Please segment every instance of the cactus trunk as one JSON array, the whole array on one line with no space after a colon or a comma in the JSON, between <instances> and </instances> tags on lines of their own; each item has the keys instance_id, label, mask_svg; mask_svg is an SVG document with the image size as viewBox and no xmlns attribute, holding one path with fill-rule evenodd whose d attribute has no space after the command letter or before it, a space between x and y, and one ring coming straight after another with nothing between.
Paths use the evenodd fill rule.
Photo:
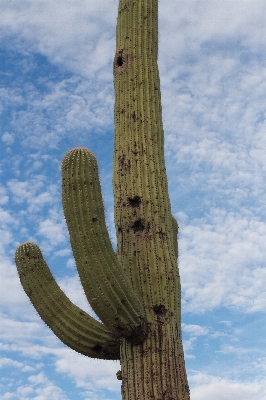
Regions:
<instances>
[{"instance_id":1,"label":"cactus trunk","mask_svg":"<svg viewBox=\"0 0 266 400\"><path fill-rule=\"evenodd\" d=\"M122 392L123 400L173 399L188 400L189 396L181 338L180 281L177 264L176 234L177 226L171 214L171 208L168 193L166 172L164 160L164 142L159 75L157 63L158 47L158 0L138 0L134 1L120 0L117 23L116 52L114 62L115 108L115 141L113 182L115 202L115 220L118 242L117 254L125 273L130 278L135 294L142 299L145 315L148 322L148 335L141 345L134 346L125 339L121 342Z\"/></svg>"}]
</instances>

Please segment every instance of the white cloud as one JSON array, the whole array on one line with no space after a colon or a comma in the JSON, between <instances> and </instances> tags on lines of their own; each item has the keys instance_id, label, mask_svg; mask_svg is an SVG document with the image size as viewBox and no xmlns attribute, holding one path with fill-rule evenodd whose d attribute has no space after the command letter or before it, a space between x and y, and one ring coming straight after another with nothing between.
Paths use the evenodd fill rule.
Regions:
<instances>
[{"instance_id":1,"label":"white cloud","mask_svg":"<svg viewBox=\"0 0 266 400\"><path fill-rule=\"evenodd\" d=\"M113 0L108 4L108 12L106 12L106 5L104 1L97 2L97 6L93 1L84 2L80 0L76 1L74 5L71 1L64 2L59 0L55 2L51 1L37 1L39 2L21 0L18 8L16 1L2 1L0 9L1 14L2 36L8 38L12 36L16 38L17 46L21 51L32 51L39 52L50 58L53 63L61 63L73 68L78 72L89 74L106 66L113 56L112 49L108 43L110 39L115 35L116 2ZM27 42L28 48L24 47L24 42ZM86 46L87 52L81 50ZM96 46L98 41L101 46ZM108 45L106 50L106 42Z\"/></svg>"},{"instance_id":2,"label":"white cloud","mask_svg":"<svg viewBox=\"0 0 266 400\"><path fill-rule=\"evenodd\" d=\"M40 374L30 376L28 379L28 383L18 386L14 392L6 391L1 398L4 400L12 399L16 400L27 400L31 399L38 400L68 400L68 398L59 387L58 387L46 377L44 373L38 373Z\"/></svg>"},{"instance_id":3,"label":"white cloud","mask_svg":"<svg viewBox=\"0 0 266 400\"><path fill-rule=\"evenodd\" d=\"M18 317L19 315L23 315L28 307L29 302L24 292L20 283L17 271L15 265L11 261L11 255L9 259L7 256L1 256L1 284L0 297L2 312L9 313L10 316ZM4 321L2 321L2 329L3 327Z\"/></svg>"},{"instance_id":4,"label":"white cloud","mask_svg":"<svg viewBox=\"0 0 266 400\"><path fill-rule=\"evenodd\" d=\"M5 143L7 145L12 145L14 141L14 139L13 135L7 132L3 134L1 138L2 138L3 143Z\"/></svg>"},{"instance_id":5,"label":"white cloud","mask_svg":"<svg viewBox=\"0 0 266 400\"><path fill-rule=\"evenodd\" d=\"M0 204L3 205L7 203L9 198L8 197L6 193L6 189L2 186L0 186Z\"/></svg>"},{"instance_id":6,"label":"white cloud","mask_svg":"<svg viewBox=\"0 0 266 400\"><path fill-rule=\"evenodd\" d=\"M58 257L62 257L69 256L71 254L71 250L68 248L69 249L65 249L59 250L53 253L55 257L60 256Z\"/></svg>"},{"instance_id":7,"label":"white cloud","mask_svg":"<svg viewBox=\"0 0 266 400\"><path fill-rule=\"evenodd\" d=\"M5 111L8 107L13 106L13 107L17 106L21 106L24 102L23 95L21 92L21 90L9 88L2 87L1 89L0 87L0 96L1 100L0 105L0 112Z\"/></svg>"},{"instance_id":8,"label":"white cloud","mask_svg":"<svg viewBox=\"0 0 266 400\"><path fill-rule=\"evenodd\" d=\"M39 210L42 207L48 203L49 204L53 203L52 202L52 197L51 193L47 192L44 192L33 198L32 198L30 203L31 207L28 209L31 211Z\"/></svg>"},{"instance_id":9,"label":"white cloud","mask_svg":"<svg viewBox=\"0 0 266 400\"><path fill-rule=\"evenodd\" d=\"M199 373L190 377L191 391L191 400L226 400L230 399L239 400L252 400L256 399L265 400L266 398L266 384L264 380L258 381L243 382L241 381L234 381L224 378L216 377Z\"/></svg>"},{"instance_id":10,"label":"white cloud","mask_svg":"<svg viewBox=\"0 0 266 400\"><path fill-rule=\"evenodd\" d=\"M1 319L1 336L2 340L7 342L22 343L24 340L24 347L27 340L29 344L33 340L39 338L40 334L43 334L43 340L45 340L47 336L43 331L44 324L34 311L33 307L28 307L28 311L24 306L24 318L26 317L25 313L27 310L30 314L29 315L28 321L19 321L14 319L8 318L2 314ZM35 320L34 322L30 322L29 319Z\"/></svg>"},{"instance_id":11,"label":"white cloud","mask_svg":"<svg viewBox=\"0 0 266 400\"><path fill-rule=\"evenodd\" d=\"M9 100L6 109L10 110L12 117L11 123L12 133L16 140L23 145L26 149L38 149L43 152L44 149L56 149L63 138L67 138L70 134L77 139L81 136L88 136L88 133L99 134L106 132L107 127L111 128L113 121L113 97L112 95L113 87L111 75L109 81L103 86L96 78L92 82L84 81L79 77L73 77L55 82L50 82L48 78L43 78L43 85L45 89L40 90L38 86L32 83L30 88L25 83L15 80L14 84L19 86L15 95L21 94L23 104L14 102L14 93L4 92L2 96L7 96Z\"/></svg>"},{"instance_id":12,"label":"white cloud","mask_svg":"<svg viewBox=\"0 0 266 400\"><path fill-rule=\"evenodd\" d=\"M189 225L182 227L179 241L180 257L179 265L181 272L184 307L186 311L203 312L220 306L233 307L246 312L265 311L266 300L264 287L266 282L265 261L265 248L264 244L266 232L266 225L262 222L255 220L250 220L239 215L231 213L227 213L222 210L213 210L208 217L196 220Z\"/></svg>"},{"instance_id":13,"label":"white cloud","mask_svg":"<svg viewBox=\"0 0 266 400\"><path fill-rule=\"evenodd\" d=\"M51 219L47 219L41 222L40 222L38 230L38 235L45 237L53 246L55 246L61 243L65 242L66 238L65 236L65 232L63 223L58 223L54 221Z\"/></svg>"},{"instance_id":14,"label":"white cloud","mask_svg":"<svg viewBox=\"0 0 266 400\"><path fill-rule=\"evenodd\" d=\"M22 371L23 372L33 372L35 369L33 367L26 365L25 364L9 358L8 358L5 357L0 359L0 368L8 368L6 367L12 368L16 368Z\"/></svg>"},{"instance_id":15,"label":"white cloud","mask_svg":"<svg viewBox=\"0 0 266 400\"><path fill-rule=\"evenodd\" d=\"M4 210L1 207L0 209L0 214L1 226L3 226L3 227L8 224L9 225L14 225L16 222L16 220L11 216L9 212ZM2 200L5 201L5 199Z\"/></svg>"},{"instance_id":16,"label":"white cloud","mask_svg":"<svg viewBox=\"0 0 266 400\"><path fill-rule=\"evenodd\" d=\"M119 362L100 360L96 360L85 357L73 352L66 351L62 358L60 357L56 362L56 370L61 373L68 375L75 380L77 386L86 389L94 390L99 389L107 389L111 391L120 391L121 382L118 381L116 377L116 373L120 368ZM101 371L105 370L104 377Z\"/></svg>"},{"instance_id":17,"label":"white cloud","mask_svg":"<svg viewBox=\"0 0 266 400\"><path fill-rule=\"evenodd\" d=\"M77 273L75 274L77 275L71 277L65 276L65 277L58 280L58 283L63 291L64 291L70 300L76 305L91 315L97 318L90 306L85 295L84 291Z\"/></svg>"},{"instance_id":18,"label":"white cloud","mask_svg":"<svg viewBox=\"0 0 266 400\"><path fill-rule=\"evenodd\" d=\"M189 334L193 336L197 336L206 335L209 333L209 328L207 327L202 326L193 324L187 324L183 323L182 326L182 330Z\"/></svg>"},{"instance_id":19,"label":"white cloud","mask_svg":"<svg viewBox=\"0 0 266 400\"><path fill-rule=\"evenodd\" d=\"M42 189L44 185L43 181L44 177L42 176L36 176L34 180L33 179L29 181L20 181L17 179L11 179L7 184L9 189L13 195L16 202L20 203L24 201L28 201L30 202L35 201L34 199L36 195L37 192Z\"/></svg>"},{"instance_id":20,"label":"white cloud","mask_svg":"<svg viewBox=\"0 0 266 400\"><path fill-rule=\"evenodd\" d=\"M77 267L76 266L74 258L70 258L70 260L69 258L66 264L66 267L69 268L73 269L73 268Z\"/></svg>"}]
</instances>

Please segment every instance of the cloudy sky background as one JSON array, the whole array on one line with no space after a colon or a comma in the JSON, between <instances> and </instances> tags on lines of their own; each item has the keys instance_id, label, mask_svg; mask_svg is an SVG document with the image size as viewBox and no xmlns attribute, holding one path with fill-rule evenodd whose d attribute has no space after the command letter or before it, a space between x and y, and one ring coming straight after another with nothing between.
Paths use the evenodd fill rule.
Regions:
<instances>
[{"instance_id":1,"label":"cloudy sky background","mask_svg":"<svg viewBox=\"0 0 266 400\"><path fill-rule=\"evenodd\" d=\"M266 400L266 219L266 156L266 0L167 0L160 3L159 62L165 134L165 151L172 209L179 222L179 263L182 285L183 309L183 339L192 400ZM120 363L92 360L81 356L62 345L40 319L20 286L13 260L16 245L29 239L39 244L58 282L72 300L83 309L89 310L77 277L61 207L60 192L60 163L67 150L78 145L89 147L98 158L109 230L115 246L112 187L113 117L113 88L112 65L115 49L115 29L118 0L0 0L0 74L1 150L0 171L1 343L1 399L35 400L120 400L120 383L115 377Z\"/></svg>"}]
</instances>

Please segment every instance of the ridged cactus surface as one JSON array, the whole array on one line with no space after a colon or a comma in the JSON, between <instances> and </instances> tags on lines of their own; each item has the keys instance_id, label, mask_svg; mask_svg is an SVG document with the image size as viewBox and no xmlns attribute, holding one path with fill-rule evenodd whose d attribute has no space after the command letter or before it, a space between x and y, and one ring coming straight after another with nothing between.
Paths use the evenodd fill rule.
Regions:
<instances>
[{"instance_id":1,"label":"ridged cactus surface","mask_svg":"<svg viewBox=\"0 0 266 400\"><path fill-rule=\"evenodd\" d=\"M49 270L37 245L25 242L17 249L15 258L22 285L36 309L45 322L64 343L73 349L90 357L121 360L121 371L117 375L122 381L121 391L123 400L189 400L189 389L186 375L181 334L181 315L180 282L177 263L178 250L177 245L178 225L171 212L164 158L164 142L159 75L157 63L158 49L158 0L120 0L118 13L116 51L113 65L115 92L115 139L113 185L115 205L115 221L117 237L117 252L113 250L105 224L104 215L97 163L91 152L82 148L76 148L68 152L62 163L62 197L64 213L70 236L70 240L79 275L88 301L100 319L100 323L71 303L56 283Z\"/></svg>"}]
</instances>

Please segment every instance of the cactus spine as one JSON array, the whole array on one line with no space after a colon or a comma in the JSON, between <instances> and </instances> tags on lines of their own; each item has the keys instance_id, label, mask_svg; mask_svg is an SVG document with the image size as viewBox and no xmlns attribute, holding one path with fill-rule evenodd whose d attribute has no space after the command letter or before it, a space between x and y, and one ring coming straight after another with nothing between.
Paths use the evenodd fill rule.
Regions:
<instances>
[{"instance_id":1,"label":"cactus spine","mask_svg":"<svg viewBox=\"0 0 266 400\"><path fill-rule=\"evenodd\" d=\"M164 137L163 132L159 74L157 65L158 45L158 0L120 0L118 13L116 54L114 60L115 108L115 140L113 186L115 201L115 221L117 236L117 253L113 251L105 224L97 166L94 156L87 149L77 148L67 153L62 164L62 187L63 207L77 268L87 299L103 323L98 322L70 302L55 282L37 246L31 243L24 243L17 249L15 258L22 285L36 309L45 322L64 343L75 350L90 357L113 359L120 359L122 372L117 375L122 381L122 396L124 400L189 400L189 389L186 375L181 337L180 281L177 264L177 239L178 225L171 212L164 159Z\"/></svg>"}]
</instances>

